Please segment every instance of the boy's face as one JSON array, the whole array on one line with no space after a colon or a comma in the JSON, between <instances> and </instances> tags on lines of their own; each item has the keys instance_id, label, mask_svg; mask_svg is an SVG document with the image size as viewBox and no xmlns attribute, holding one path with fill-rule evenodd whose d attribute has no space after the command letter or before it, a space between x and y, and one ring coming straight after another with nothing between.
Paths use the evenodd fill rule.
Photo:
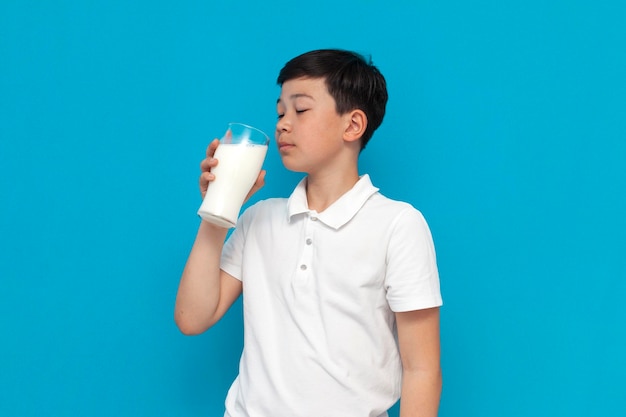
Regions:
<instances>
[{"instance_id":1,"label":"boy's face","mask_svg":"<svg viewBox=\"0 0 626 417\"><path fill-rule=\"evenodd\" d=\"M324 79L320 78L300 78L286 81L283 85L277 104L278 119L275 135L282 161L286 168L293 171L311 174L334 168L335 164L341 163L339 155L346 152L346 143L343 135L349 124L350 114L342 115L337 114L335 101L328 91Z\"/></svg>"}]
</instances>

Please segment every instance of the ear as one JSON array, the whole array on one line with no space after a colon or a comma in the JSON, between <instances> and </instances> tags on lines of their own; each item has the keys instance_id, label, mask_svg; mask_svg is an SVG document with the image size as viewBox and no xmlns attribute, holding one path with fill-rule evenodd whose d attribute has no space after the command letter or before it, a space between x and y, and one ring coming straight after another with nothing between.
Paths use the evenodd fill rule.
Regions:
<instances>
[{"instance_id":1,"label":"ear","mask_svg":"<svg viewBox=\"0 0 626 417\"><path fill-rule=\"evenodd\" d=\"M347 125L343 136L345 140L350 142L357 141L362 137L366 129L367 125L367 115L361 110L357 109L351 111L346 114L346 121Z\"/></svg>"}]
</instances>

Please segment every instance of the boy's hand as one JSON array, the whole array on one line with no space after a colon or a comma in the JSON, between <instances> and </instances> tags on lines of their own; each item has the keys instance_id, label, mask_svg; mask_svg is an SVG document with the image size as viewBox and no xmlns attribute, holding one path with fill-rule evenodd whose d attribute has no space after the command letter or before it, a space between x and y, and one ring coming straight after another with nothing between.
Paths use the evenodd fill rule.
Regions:
<instances>
[{"instance_id":1,"label":"boy's hand","mask_svg":"<svg viewBox=\"0 0 626 417\"><path fill-rule=\"evenodd\" d=\"M199 186L201 194L202 199L204 199L209 183L209 182L214 180L215 176L210 172L212 168L216 166L219 161L213 157L219 144L219 139L214 139L207 148L206 153L206 158L202 161L200 165L201 171L199 182Z\"/></svg>"},{"instance_id":2,"label":"boy's hand","mask_svg":"<svg viewBox=\"0 0 626 417\"><path fill-rule=\"evenodd\" d=\"M210 182L214 180L215 176L211 171L211 169L218 165L218 160L213 157L217 148L219 145L219 139L214 139L207 148L206 153L206 158L200 163L201 173L199 183L200 190L202 199L204 199L206 193ZM254 184L244 200L244 203L257 191L265 185L265 179L266 170L261 170Z\"/></svg>"}]
</instances>

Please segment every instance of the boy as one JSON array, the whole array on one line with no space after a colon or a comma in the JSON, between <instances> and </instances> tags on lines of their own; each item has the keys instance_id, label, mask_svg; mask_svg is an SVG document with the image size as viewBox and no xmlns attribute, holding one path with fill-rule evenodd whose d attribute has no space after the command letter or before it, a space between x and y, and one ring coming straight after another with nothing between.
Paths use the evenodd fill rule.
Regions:
<instances>
[{"instance_id":1,"label":"boy","mask_svg":"<svg viewBox=\"0 0 626 417\"><path fill-rule=\"evenodd\" d=\"M307 174L288 199L267 199L247 208L225 245L226 229L202 222L181 279L175 309L175 321L184 334L200 334L217 322L240 295L244 294L244 344L239 373L226 398L226 417L381 417L400 398L401 417L437 415L441 386L439 335L439 281L430 231L420 213L407 203L390 200L378 193L367 175L358 175L358 155L383 120L387 100L386 81L377 69L357 54L341 50L317 50L298 56L287 63L277 78L282 91L277 103L278 120L275 133L281 160L287 169ZM203 196L214 177L210 171L218 162L212 157L218 144L217 139L207 148L207 157L201 164L200 190ZM248 197L263 185L265 172L261 172Z\"/></svg>"}]
</instances>

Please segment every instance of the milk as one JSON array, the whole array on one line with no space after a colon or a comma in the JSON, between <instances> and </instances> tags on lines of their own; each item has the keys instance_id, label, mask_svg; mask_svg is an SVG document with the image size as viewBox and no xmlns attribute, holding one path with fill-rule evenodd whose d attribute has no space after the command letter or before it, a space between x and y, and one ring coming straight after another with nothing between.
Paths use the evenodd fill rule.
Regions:
<instances>
[{"instance_id":1,"label":"milk","mask_svg":"<svg viewBox=\"0 0 626 417\"><path fill-rule=\"evenodd\" d=\"M238 144L221 143L213 156L220 162L211 171L215 176L215 180L210 182L204 199L198 213L203 219L224 227L234 227L245 198L257 179L269 146L242 143Z\"/></svg>"}]
</instances>

